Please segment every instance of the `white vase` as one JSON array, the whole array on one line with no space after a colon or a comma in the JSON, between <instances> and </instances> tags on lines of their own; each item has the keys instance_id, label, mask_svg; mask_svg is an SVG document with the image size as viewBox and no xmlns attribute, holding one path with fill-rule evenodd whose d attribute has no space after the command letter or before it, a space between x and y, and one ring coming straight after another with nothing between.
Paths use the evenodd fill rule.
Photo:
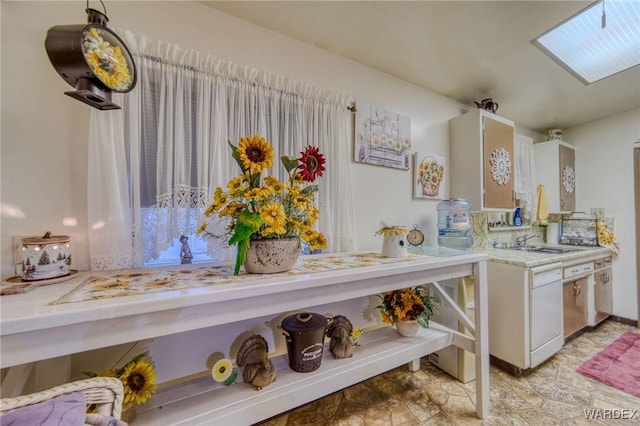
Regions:
<instances>
[{"instance_id":1,"label":"white vase","mask_svg":"<svg viewBox=\"0 0 640 426\"><path fill-rule=\"evenodd\" d=\"M414 337L417 333L420 326L416 320L412 320L408 321L395 321L396 331L401 335L407 337Z\"/></svg>"},{"instance_id":2,"label":"white vase","mask_svg":"<svg viewBox=\"0 0 640 426\"><path fill-rule=\"evenodd\" d=\"M290 238L286 239L277 239L251 240L244 264L246 273L267 274L289 271L294 267L298 258L302 247L298 238Z\"/></svg>"}]
</instances>

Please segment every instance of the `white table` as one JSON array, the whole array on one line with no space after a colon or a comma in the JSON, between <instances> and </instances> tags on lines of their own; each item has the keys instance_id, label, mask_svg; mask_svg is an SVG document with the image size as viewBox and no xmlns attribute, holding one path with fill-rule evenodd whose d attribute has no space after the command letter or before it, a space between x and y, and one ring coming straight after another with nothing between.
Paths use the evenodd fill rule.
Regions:
<instances>
[{"instance_id":1,"label":"white table","mask_svg":"<svg viewBox=\"0 0 640 426\"><path fill-rule=\"evenodd\" d=\"M469 276L474 277L475 317L471 322L459 308L457 314L469 330L471 336L433 324L431 328L422 330L416 338L403 338L388 327L366 333L353 358L337 361L326 355L319 369L311 373L294 373L279 359L273 361L279 368L276 382L258 392L241 383L230 388L216 388L211 380L190 383L158 393L138 414L137 424L203 424L222 421L226 424L247 424L254 423L407 363L415 370L419 367L419 358L453 344L476 354L476 409L478 418L485 418L489 409L489 361L487 327L487 255L478 252L446 257L417 256L400 262L294 275L284 274L267 278L249 279L236 283L163 291L130 296L53 305L49 304L82 283L89 275L84 272L67 282L39 288L27 294L1 297L1 368L11 367L118 344L194 330L314 306L363 297L405 287L431 283L442 298L456 306L436 281Z\"/></svg>"}]
</instances>

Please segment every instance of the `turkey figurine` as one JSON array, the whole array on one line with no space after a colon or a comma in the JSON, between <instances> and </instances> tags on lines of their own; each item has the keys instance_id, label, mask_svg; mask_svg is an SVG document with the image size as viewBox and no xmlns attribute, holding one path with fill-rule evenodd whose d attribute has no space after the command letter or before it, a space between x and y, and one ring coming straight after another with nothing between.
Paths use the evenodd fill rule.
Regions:
<instances>
[{"instance_id":1,"label":"turkey figurine","mask_svg":"<svg viewBox=\"0 0 640 426\"><path fill-rule=\"evenodd\" d=\"M353 353L353 345L351 335L353 328L352 324L349 319L341 315L336 315L327 328L326 334L330 339L330 350L334 357L338 359L352 357Z\"/></svg>"},{"instance_id":2,"label":"turkey figurine","mask_svg":"<svg viewBox=\"0 0 640 426\"><path fill-rule=\"evenodd\" d=\"M253 335L245 340L241 345L237 353L236 363L239 367L243 367L243 378L244 382L252 385L255 390L259 390L275 381L276 379L276 370L268 356L268 343L261 335Z\"/></svg>"}]
</instances>

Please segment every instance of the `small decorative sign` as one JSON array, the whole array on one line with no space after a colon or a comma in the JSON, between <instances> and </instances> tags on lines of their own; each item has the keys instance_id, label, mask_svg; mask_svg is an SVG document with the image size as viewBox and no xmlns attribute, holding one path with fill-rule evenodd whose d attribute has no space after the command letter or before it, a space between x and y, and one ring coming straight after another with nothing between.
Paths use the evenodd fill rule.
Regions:
<instances>
[{"instance_id":1,"label":"small decorative sign","mask_svg":"<svg viewBox=\"0 0 640 426\"><path fill-rule=\"evenodd\" d=\"M437 155L417 152L415 156L415 160L414 197L419 198L444 199L445 177L445 158Z\"/></svg>"},{"instance_id":2,"label":"small decorative sign","mask_svg":"<svg viewBox=\"0 0 640 426\"><path fill-rule=\"evenodd\" d=\"M355 138L355 162L364 163L408 170L410 166L411 134L410 118L377 106L373 106L359 102L357 106Z\"/></svg>"}]
</instances>

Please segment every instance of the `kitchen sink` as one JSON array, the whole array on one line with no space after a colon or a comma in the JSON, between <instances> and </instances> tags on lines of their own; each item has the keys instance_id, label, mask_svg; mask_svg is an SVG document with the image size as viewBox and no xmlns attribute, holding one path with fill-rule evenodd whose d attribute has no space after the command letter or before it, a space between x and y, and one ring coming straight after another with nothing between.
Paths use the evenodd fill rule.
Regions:
<instances>
[{"instance_id":1,"label":"kitchen sink","mask_svg":"<svg viewBox=\"0 0 640 426\"><path fill-rule=\"evenodd\" d=\"M537 246L511 246L509 247L497 247L500 248L510 250L528 252L541 253L556 254L560 254L574 251L580 249L566 248L559 247Z\"/></svg>"}]
</instances>

